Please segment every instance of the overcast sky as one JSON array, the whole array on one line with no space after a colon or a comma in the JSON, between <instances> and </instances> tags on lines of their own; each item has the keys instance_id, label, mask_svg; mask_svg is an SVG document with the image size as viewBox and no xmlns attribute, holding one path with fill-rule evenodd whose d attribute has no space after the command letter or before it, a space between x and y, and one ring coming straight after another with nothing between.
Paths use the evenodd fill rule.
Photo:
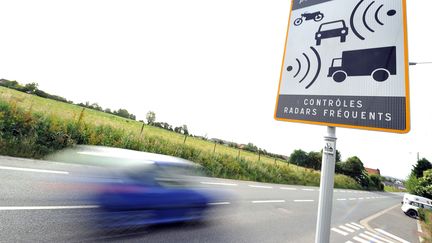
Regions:
<instances>
[{"instance_id":1,"label":"overcast sky","mask_svg":"<svg viewBox=\"0 0 432 243\"><path fill-rule=\"evenodd\" d=\"M0 78L18 81L22 83L37 82L41 89L77 102L96 102L104 108L126 108L141 120L149 110L156 112L157 121L164 121L176 126L186 123L193 134L219 138L240 143L251 142L269 151L288 155L295 149L320 151L327 127L275 121L273 117L283 54L290 6L290 0L114 0L32 1L13 0L0 2L1 43L0 48ZM383 174L403 178L408 175L417 155L432 160L431 142L432 138L431 79L429 75L432 65L410 66L411 113L412 127L411 132L403 135L341 128L337 128L337 148L341 151L343 159L357 155L367 167L379 168ZM407 0L410 62L432 61L430 14L432 2L424 0Z\"/></svg>"}]
</instances>

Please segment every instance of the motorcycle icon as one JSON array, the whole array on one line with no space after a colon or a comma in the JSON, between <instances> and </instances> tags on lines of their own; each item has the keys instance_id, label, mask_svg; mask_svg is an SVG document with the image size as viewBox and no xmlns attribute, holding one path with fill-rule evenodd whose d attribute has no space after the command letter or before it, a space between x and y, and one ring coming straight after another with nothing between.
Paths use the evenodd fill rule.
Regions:
<instances>
[{"instance_id":1,"label":"motorcycle icon","mask_svg":"<svg viewBox=\"0 0 432 243\"><path fill-rule=\"evenodd\" d=\"M305 21L312 20L312 19L316 22L317 22L321 21L324 17L324 14L319 11L317 12L311 13L307 13L301 14L301 17L296 19L295 18L294 25L297 26L298 26L302 24L303 23L303 19L304 17Z\"/></svg>"}]
</instances>

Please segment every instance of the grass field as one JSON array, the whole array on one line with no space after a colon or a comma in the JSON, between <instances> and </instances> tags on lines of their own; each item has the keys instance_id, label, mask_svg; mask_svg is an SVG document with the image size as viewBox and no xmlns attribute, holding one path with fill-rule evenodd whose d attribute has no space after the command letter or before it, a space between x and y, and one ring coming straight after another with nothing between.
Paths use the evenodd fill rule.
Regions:
<instances>
[{"instance_id":1,"label":"grass field","mask_svg":"<svg viewBox=\"0 0 432 243\"><path fill-rule=\"evenodd\" d=\"M208 167L211 175L225 178L249 180L257 180L265 182L279 182L308 185L319 185L319 172L290 164L285 161L266 156L259 156L254 153L218 144L216 146L213 142L194 137L187 137L186 142L184 135L148 125L144 126L143 134L140 133L143 123L101 112L89 109L84 109L79 106L47 99L6 88L0 86L0 100L11 107L15 107L21 111L21 116L27 116L24 114L39 114L52 120L49 130L61 129L59 131L67 133L66 128L59 128L66 124L71 127L78 123L88 124L87 137L87 144L118 146L153 152L158 152L185 158L201 164ZM335 175L335 187L359 189L358 185L351 178L341 175ZM111 138L107 140L107 136L112 137L111 133L117 134L117 141ZM18 146L21 141L13 141Z\"/></svg>"}]
</instances>

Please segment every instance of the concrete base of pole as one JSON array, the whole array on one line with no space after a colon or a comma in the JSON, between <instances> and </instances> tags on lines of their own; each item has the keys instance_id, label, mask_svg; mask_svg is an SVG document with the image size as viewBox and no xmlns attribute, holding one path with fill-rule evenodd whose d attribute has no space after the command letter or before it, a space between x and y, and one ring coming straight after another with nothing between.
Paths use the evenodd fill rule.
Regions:
<instances>
[{"instance_id":1,"label":"concrete base of pole","mask_svg":"<svg viewBox=\"0 0 432 243\"><path fill-rule=\"evenodd\" d=\"M335 172L336 150L336 127L327 127L327 134L324 138L325 142L325 146L323 152L321 171L320 191L318 209L316 229L315 243L328 243L330 239L331 220L332 210L333 197L334 179Z\"/></svg>"}]
</instances>

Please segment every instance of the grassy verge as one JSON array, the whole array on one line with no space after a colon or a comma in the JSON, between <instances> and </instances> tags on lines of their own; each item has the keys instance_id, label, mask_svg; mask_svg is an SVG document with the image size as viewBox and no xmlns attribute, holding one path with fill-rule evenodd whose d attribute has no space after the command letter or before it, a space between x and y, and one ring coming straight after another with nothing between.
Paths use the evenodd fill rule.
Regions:
<instances>
[{"instance_id":1,"label":"grassy verge","mask_svg":"<svg viewBox=\"0 0 432 243\"><path fill-rule=\"evenodd\" d=\"M406 190L402 190L391 186L384 186L384 191L387 192L407 192Z\"/></svg>"},{"instance_id":2,"label":"grassy verge","mask_svg":"<svg viewBox=\"0 0 432 243\"><path fill-rule=\"evenodd\" d=\"M183 135L150 126L145 127L144 134L140 134L142 123L87 109L83 112L82 108L74 105L49 100L0 87L0 154L20 157L35 158L41 158L54 151L77 144L102 145L170 155L190 160L200 164L204 167L208 175L216 177L263 182L317 186L319 183L320 175L318 171L298 167L263 155L259 161L258 156L252 153L241 151L240 157L238 150L220 145L215 152L213 143L195 138L188 138L185 144ZM341 175L335 175L335 186L341 188L360 189L359 185L351 178Z\"/></svg>"},{"instance_id":3,"label":"grassy verge","mask_svg":"<svg viewBox=\"0 0 432 243\"><path fill-rule=\"evenodd\" d=\"M428 243L428 242L431 243L432 241L432 211L428 210L421 210L420 215L422 229L423 233L421 236L424 240L423 242Z\"/></svg>"}]
</instances>

